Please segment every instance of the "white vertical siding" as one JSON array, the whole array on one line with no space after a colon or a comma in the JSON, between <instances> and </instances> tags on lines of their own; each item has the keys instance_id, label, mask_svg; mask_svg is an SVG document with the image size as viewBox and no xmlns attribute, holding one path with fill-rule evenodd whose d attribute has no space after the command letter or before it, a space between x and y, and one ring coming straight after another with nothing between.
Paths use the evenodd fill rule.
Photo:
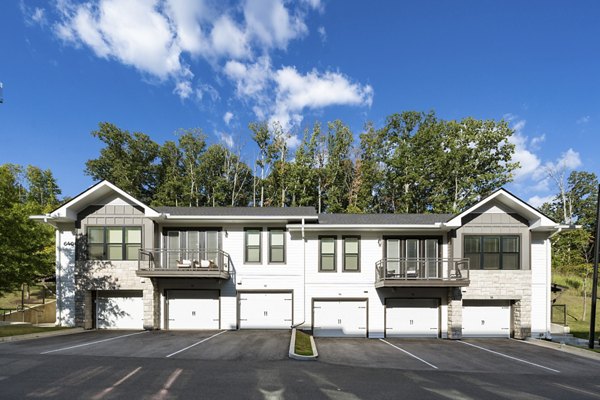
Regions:
<instances>
[{"instance_id":1,"label":"white vertical siding","mask_svg":"<svg viewBox=\"0 0 600 400\"><path fill-rule=\"evenodd\" d=\"M75 326L75 243L76 239L73 231L60 229L56 233L56 243L57 265L56 271L57 295L56 323L60 326L71 327Z\"/></svg>"},{"instance_id":2,"label":"white vertical siding","mask_svg":"<svg viewBox=\"0 0 600 400\"><path fill-rule=\"evenodd\" d=\"M550 244L546 233L532 233L531 240L531 259L532 281L531 320L532 336L535 337L550 331L550 309L551 305L550 298L551 271Z\"/></svg>"}]
</instances>

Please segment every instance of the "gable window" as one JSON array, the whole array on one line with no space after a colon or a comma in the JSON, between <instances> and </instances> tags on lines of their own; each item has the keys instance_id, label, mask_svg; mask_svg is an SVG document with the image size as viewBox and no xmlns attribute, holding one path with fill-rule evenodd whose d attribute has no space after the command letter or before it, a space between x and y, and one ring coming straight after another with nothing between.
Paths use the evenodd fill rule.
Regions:
<instances>
[{"instance_id":1,"label":"gable window","mask_svg":"<svg viewBox=\"0 0 600 400\"><path fill-rule=\"evenodd\" d=\"M282 229L269 229L269 263L285 263L285 231Z\"/></svg>"},{"instance_id":2,"label":"gable window","mask_svg":"<svg viewBox=\"0 0 600 400\"><path fill-rule=\"evenodd\" d=\"M87 227L88 242L88 259L93 260L137 260L139 251L142 245L142 227Z\"/></svg>"},{"instance_id":3,"label":"gable window","mask_svg":"<svg viewBox=\"0 0 600 400\"><path fill-rule=\"evenodd\" d=\"M465 235L464 240L464 256L470 260L470 269L481 269L496 270L500 269L507 270L516 270L520 269L520 237L513 235L487 236Z\"/></svg>"},{"instance_id":4,"label":"gable window","mask_svg":"<svg viewBox=\"0 0 600 400\"><path fill-rule=\"evenodd\" d=\"M344 236L343 239L343 271L352 272L356 272L360 271L360 237L356 236Z\"/></svg>"},{"instance_id":5,"label":"gable window","mask_svg":"<svg viewBox=\"0 0 600 400\"><path fill-rule=\"evenodd\" d=\"M336 272L336 236L320 236L319 239L319 270L323 272Z\"/></svg>"},{"instance_id":6,"label":"gable window","mask_svg":"<svg viewBox=\"0 0 600 400\"><path fill-rule=\"evenodd\" d=\"M261 263L261 229L257 228L249 228L245 230L245 263Z\"/></svg>"}]
</instances>

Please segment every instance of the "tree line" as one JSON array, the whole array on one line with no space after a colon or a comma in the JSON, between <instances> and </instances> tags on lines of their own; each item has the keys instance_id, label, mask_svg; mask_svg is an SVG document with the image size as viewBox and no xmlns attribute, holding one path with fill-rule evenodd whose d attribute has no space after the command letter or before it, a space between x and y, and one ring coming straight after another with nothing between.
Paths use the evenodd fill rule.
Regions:
<instances>
[{"instance_id":1,"label":"tree line","mask_svg":"<svg viewBox=\"0 0 600 400\"><path fill-rule=\"evenodd\" d=\"M144 133L131 133L107 122L99 124L99 129L91 133L104 144L98 158L87 161L85 173L97 180L107 179L146 203L157 206L314 206L319 212L336 213L398 213L457 212L509 182L518 164L511 161L515 146L508 140L513 132L505 121L466 119L458 121L444 121L433 113L411 112L389 115L380 129L369 123L357 136L340 120L323 124L317 123L304 131L302 140L294 149L290 145L292 136L277 124L251 123L249 129L258 150L255 158L247 163L241 153L220 144L207 145L207 136L199 129L179 130L176 141L167 141L161 146Z\"/></svg>"},{"instance_id":2,"label":"tree line","mask_svg":"<svg viewBox=\"0 0 600 400\"><path fill-rule=\"evenodd\" d=\"M54 245L54 228L37 223L29 219L30 215L48 213L58 206L61 192L50 170L43 170L34 166L23 167L12 164L2 164L0 169L0 294L15 290L22 284L33 284L41 278L54 275L55 250Z\"/></svg>"}]
</instances>

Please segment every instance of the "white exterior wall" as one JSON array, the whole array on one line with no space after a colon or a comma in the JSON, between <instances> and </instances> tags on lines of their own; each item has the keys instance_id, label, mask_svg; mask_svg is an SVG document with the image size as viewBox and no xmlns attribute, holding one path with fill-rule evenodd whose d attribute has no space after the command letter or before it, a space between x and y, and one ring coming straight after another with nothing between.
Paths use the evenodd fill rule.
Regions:
<instances>
[{"instance_id":1,"label":"white exterior wall","mask_svg":"<svg viewBox=\"0 0 600 400\"><path fill-rule=\"evenodd\" d=\"M535 337L547 334L550 330L551 316L551 299L550 295L551 275L551 256L550 241L547 234L541 233L533 233L531 239L531 289L531 296L532 300L531 305L531 320L532 336Z\"/></svg>"},{"instance_id":2,"label":"white exterior wall","mask_svg":"<svg viewBox=\"0 0 600 400\"><path fill-rule=\"evenodd\" d=\"M76 290L75 277L75 244L76 238L74 230L57 229L56 234L56 289L57 293L56 318L56 325L67 327L75 327L75 294Z\"/></svg>"}]
</instances>

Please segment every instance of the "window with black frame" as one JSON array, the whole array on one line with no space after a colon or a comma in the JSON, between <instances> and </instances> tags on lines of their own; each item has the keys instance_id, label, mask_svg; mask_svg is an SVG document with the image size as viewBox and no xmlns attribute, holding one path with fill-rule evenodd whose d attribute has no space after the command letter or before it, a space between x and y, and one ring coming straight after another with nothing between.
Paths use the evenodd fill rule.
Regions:
<instances>
[{"instance_id":1,"label":"window with black frame","mask_svg":"<svg viewBox=\"0 0 600 400\"><path fill-rule=\"evenodd\" d=\"M137 260L142 246L142 227L126 227L104 226L102 227L87 227L87 247L88 259L93 260Z\"/></svg>"},{"instance_id":2,"label":"window with black frame","mask_svg":"<svg viewBox=\"0 0 600 400\"><path fill-rule=\"evenodd\" d=\"M470 259L470 269L474 270L478 269L491 270L517 270L521 268L520 263L520 237L517 235L464 235L464 257Z\"/></svg>"}]
</instances>

